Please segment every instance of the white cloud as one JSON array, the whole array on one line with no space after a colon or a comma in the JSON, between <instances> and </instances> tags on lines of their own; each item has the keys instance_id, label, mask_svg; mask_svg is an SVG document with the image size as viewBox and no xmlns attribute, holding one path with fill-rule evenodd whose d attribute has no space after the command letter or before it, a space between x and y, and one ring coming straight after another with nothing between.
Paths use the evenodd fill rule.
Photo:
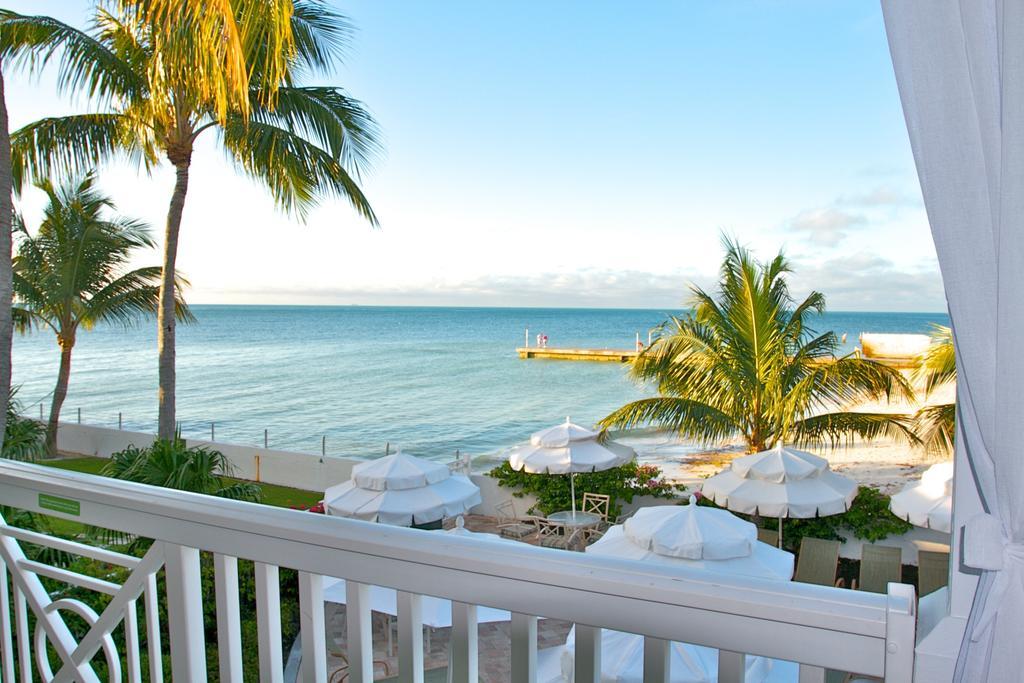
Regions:
<instances>
[{"instance_id":1,"label":"white cloud","mask_svg":"<svg viewBox=\"0 0 1024 683\"><path fill-rule=\"evenodd\" d=\"M945 295L937 263L930 262L913 269L900 268L887 259L867 252L858 252L817 262L804 260L793 263L794 273L789 282L794 295L805 295L813 289L825 294L829 310L870 311L942 311L946 309Z\"/></svg>"},{"instance_id":2,"label":"white cloud","mask_svg":"<svg viewBox=\"0 0 1024 683\"><path fill-rule=\"evenodd\" d=\"M812 244L824 246L836 246L846 237L850 228L866 223L866 219L863 215L849 212L833 207L820 208L804 210L792 218L786 226L789 231L805 234Z\"/></svg>"},{"instance_id":3,"label":"white cloud","mask_svg":"<svg viewBox=\"0 0 1024 683\"><path fill-rule=\"evenodd\" d=\"M891 186L880 186L863 193L842 196L836 201L837 205L863 208L906 207L919 207L923 205L920 197L903 192Z\"/></svg>"}]
</instances>

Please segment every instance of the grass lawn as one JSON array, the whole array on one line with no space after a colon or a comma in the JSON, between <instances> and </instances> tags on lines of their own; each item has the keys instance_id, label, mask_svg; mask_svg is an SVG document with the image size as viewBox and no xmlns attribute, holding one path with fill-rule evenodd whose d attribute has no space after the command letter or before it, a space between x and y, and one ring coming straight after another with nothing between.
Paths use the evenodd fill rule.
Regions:
<instances>
[{"instance_id":1,"label":"grass lawn","mask_svg":"<svg viewBox=\"0 0 1024 683\"><path fill-rule=\"evenodd\" d=\"M322 493L264 483L260 483L263 504L279 507L285 507L310 506L320 501L324 497ZM98 475L108 460L104 458L92 457L79 457L50 460L40 460L37 464L68 470Z\"/></svg>"}]
</instances>

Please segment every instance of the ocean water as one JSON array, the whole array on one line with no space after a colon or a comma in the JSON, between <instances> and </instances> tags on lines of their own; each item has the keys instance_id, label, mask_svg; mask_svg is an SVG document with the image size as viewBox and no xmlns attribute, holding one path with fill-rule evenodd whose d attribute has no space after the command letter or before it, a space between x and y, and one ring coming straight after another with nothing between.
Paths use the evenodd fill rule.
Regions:
<instances>
[{"instance_id":1,"label":"ocean water","mask_svg":"<svg viewBox=\"0 0 1024 683\"><path fill-rule=\"evenodd\" d=\"M624 403L650 393L630 381L622 364L517 359L515 348L523 344L525 331L548 334L550 346L631 348L638 331L646 341L647 331L665 320L670 311L653 310L269 306L193 306L199 323L178 329L178 415L184 436L208 438L214 422L217 441L262 445L266 429L271 448L319 452L324 435L329 456L372 457L384 454L386 442L420 456L449 460L457 449L487 460L536 431L571 416L574 421L589 425ZM120 412L125 430L155 431L157 382L155 324L147 320L135 328L103 327L80 333L74 353L71 383L62 418L74 422L80 408L82 423L116 428ZM38 416L40 404L47 410L57 373L58 349L53 335L41 331L14 339L14 380L26 413ZM817 321L815 327L847 335L846 347L851 350L861 332L927 332L931 323L949 324L945 314L834 312Z\"/></svg>"}]
</instances>

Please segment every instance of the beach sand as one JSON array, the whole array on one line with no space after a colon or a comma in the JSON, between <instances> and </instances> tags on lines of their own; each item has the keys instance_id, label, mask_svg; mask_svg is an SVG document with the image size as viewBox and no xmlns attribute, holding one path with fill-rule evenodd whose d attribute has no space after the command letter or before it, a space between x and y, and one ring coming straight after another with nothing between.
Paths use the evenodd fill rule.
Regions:
<instances>
[{"instance_id":1,"label":"beach sand","mask_svg":"<svg viewBox=\"0 0 1024 683\"><path fill-rule=\"evenodd\" d=\"M864 485L877 488L888 494L898 492L907 482L917 479L926 467L949 457L927 453L923 449L889 439L878 439L868 442L858 440L832 448L828 447L806 449L829 460L831 467ZM652 434L647 436L624 438L620 440L637 450L639 461L659 466L666 479L691 489L698 488L701 481L727 467L732 459L746 454L741 442L721 447L706 449L683 443L670 435ZM855 405L850 410L865 412L879 412L913 414L919 409L920 404L874 402ZM952 385L940 388L927 399L926 404L938 404L952 402L955 397L955 389Z\"/></svg>"}]
</instances>

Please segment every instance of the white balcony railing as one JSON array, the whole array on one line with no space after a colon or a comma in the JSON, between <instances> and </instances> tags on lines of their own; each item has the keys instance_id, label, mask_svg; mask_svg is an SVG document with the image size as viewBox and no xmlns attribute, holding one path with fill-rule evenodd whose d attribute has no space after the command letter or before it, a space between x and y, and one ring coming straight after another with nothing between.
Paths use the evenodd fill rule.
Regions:
<instances>
[{"instance_id":1,"label":"white balcony railing","mask_svg":"<svg viewBox=\"0 0 1024 683\"><path fill-rule=\"evenodd\" d=\"M521 544L500 544L224 500L14 462L0 461L0 503L156 540L140 559L0 525L0 672L4 681L31 681L33 669L45 681L100 680L89 664L97 652L105 653L112 681L162 681L161 647L169 647L171 672L176 681L207 681L199 550L214 553L218 652L221 681L242 681L237 557L255 561L260 681L284 681L278 587L278 566L299 570L302 654L300 681L327 681L327 657L321 577L346 578L349 679L355 683L372 681L373 660L367 587L371 584L396 588L399 592L399 679L411 683L423 681L423 654L419 596L431 595L454 600L450 671L456 683L477 681L475 605L511 610L512 680L517 683L536 680L537 616L576 622L575 681L600 681L600 628L607 628L645 635L645 682L667 682L668 640L720 648L719 682L741 682L744 653L800 662L800 683L823 682L825 668L902 681L912 680L916 603L912 588L892 583L888 595L678 571ZM120 585L27 560L19 543L43 544L132 570ZM113 596L101 615L71 599L51 600L38 577L46 577ZM146 616L148 668L142 671L137 617L140 599ZM72 611L93 625L78 642L63 618ZM168 643L160 643L159 601L166 601ZM124 653L116 653L111 633L124 622ZM163 568L167 594L158 596L156 575ZM35 633L29 633L29 609L36 621ZM49 648L61 665L50 665Z\"/></svg>"}]
</instances>

